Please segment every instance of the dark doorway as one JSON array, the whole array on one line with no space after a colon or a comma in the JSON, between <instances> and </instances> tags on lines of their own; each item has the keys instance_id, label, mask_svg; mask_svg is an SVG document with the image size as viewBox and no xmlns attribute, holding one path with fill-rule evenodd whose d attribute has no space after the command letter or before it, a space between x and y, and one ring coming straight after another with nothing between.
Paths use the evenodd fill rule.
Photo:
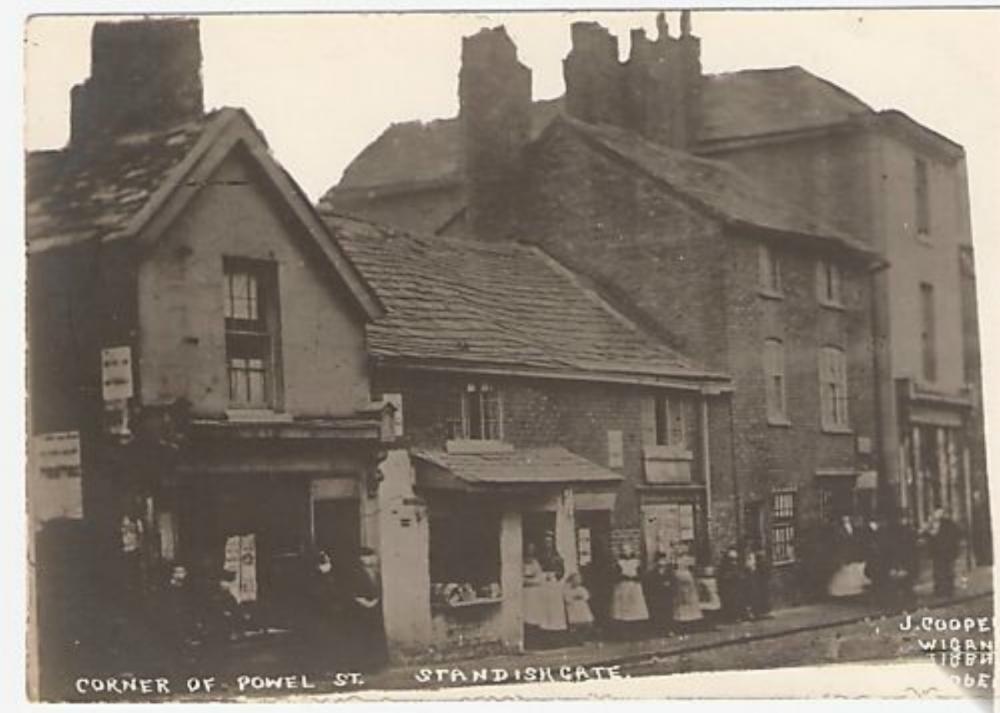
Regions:
<instances>
[{"instance_id":1,"label":"dark doorway","mask_svg":"<svg viewBox=\"0 0 1000 713\"><path fill-rule=\"evenodd\" d=\"M529 543L535 546L536 552L540 551L546 532L555 532L555 512L531 512L523 514L523 542L526 547ZM565 559L564 553L559 553L563 555Z\"/></svg>"},{"instance_id":2,"label":"dark doorway","mask_svg":"<svg viewBox=\"0 0 1000 713\"><path fill-rule=\"evenodd\" d=\"M578 510L575 514L578 555L578 560L583 583L591 595L591 607L594 615L599 623L604 623L607 617L614 578L612 568L610 540L611 524L609 510Z\"/></svg>"},{"instance_id":3,"label":"dark doorway","mask_svg":"<svg viewBox=\"0 0 1000 713\"><path fill-rule=\"evenodd\" d=\"M360 512L359 501L352 499L327 499L313 501L313 517L314 541L317 549L324 550L330 555L336 565L342 567L351 566L357 559L360 548Z\"/></svg>"}]
</instances>

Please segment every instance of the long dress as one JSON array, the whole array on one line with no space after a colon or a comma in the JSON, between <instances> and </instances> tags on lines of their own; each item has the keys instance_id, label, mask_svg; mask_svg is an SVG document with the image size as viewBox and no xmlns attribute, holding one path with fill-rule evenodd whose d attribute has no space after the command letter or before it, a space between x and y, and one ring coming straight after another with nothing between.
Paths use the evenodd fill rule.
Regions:
<instances>
[{"instance_id":1,"label":"long dress","mask_svg":"<svg viewBox=\"0 0 1000 713\"><path fill-rule=\"evenodd\" d=\"M523 614L525 624L529 626L541 627L545 617L544 593L542 589L544 573L538 560L533 558L525 561L523 567Z\"/></svg>"},{"instance_id":2,"label":"long dress","mask_svg":"<svg viewBox=\"0 0 1000 713\"><path fill-rule=\"evenodd\" d=\"M640 562L638 558L622 558L617 561L619 579L616 583L613 590L610 615L613 620L623 622L648 620L649 615L639 576Z\"/></svg>"},{"instance_id":3,"label":"long dress","mask_svg":"<svg viewBox=\"0 0 1000 713\"><path fill-rule=\"evenodd\" d=\"M541 592L542 616L540 628L545 631L561 632L568 629L563 591L562 577L564 573L564 565L560 556L554 553L542 558L539 563L542 571Z\"/></svg>"},{"instance_id":4,"label":"long dress","mask_svg":"<svg viewBox=\"0 0 1000 713\"><path fill-rule=\"evenodd\" d=\"M828 594L832 597L840 598L858 595L862 593L867 582L864 572L865 565L859 547L858 536L853 530L849 530L843 526L839 526L835 535L835 550L837 567L828 583Z\"/></svg>"},{"instance_id":5,"label":"long dress","mask_svg":"<svg viewBox=\"0 0 1000 713\"><path fill-rule=\"evenodd\" d=\"M703 616L696 579L688 566L682 562L678 564L674 577L675 586L674 607L673 615L676 622L690 622L702 620Z\"/></svg>"},{"instance_id":6,"label":"long dress","mask_svg":"<svg viewBox=\"0 0 1000 713\"><path fill-rule=\"evenodd\" d=\"M590 595L586 588L581 585L567 587L565 594L565 602L567 621L570 626L586 626L594 623L594 618L591 610L589 604Z\"/></svg>"}]
</instances>

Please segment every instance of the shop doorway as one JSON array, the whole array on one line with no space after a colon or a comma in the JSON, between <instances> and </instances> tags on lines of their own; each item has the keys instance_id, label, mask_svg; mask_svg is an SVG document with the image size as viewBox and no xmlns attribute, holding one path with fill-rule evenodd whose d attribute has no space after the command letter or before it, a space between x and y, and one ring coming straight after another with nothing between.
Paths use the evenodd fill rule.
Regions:
<instances>
[{"instance_id":1,"label":"shop doorway","mask_svg":"<svg viewBox=\"0 0 1000 713\"><path fill-rule=\"evenodd\" d=\"M330 555L336 566L343 567L353 566L358 557L360 549L360 505L356 499L324 499L313 501L313 526L314 544L318 550L324 550Z\"/></svg>"},{"instance_id":2,"label":"shop doorway","mask_svg":"<svg viewBox=\"0 0 1000 713\"><path fill-rule=\"evenodd\" d=\"M537 551L540 551L544 541L544 537L547 532L555 532L556 516L555 511L525 512L522 519L523 542L525 547L530 543L534 545Z\"/></svg>"},{"instance_id":3,"label":"shop doorway","mask_svg":"<svg viewBox=\"0 0 1000 713\"><path fill-rule=\"evenodd\" d=\"M577 552L580 574L584 585L590 593L592 613L602 623L607 617L614 578L612 567L610 538L611 528L610 510L576 510L575 515Z\"/></svg>"}]
</instances>

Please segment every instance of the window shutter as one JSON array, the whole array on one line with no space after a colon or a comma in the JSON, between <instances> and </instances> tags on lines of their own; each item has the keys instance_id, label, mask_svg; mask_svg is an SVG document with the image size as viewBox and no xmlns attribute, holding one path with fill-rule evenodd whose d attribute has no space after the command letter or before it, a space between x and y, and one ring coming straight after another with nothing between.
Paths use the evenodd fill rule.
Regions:
<instances>
[{"instance_id":1,"label":"window shutter","mask_svg":"<svg viewBox=\"0 0 1000 713\"><path fill-rule=\"evenodd\" d=\"M768 248L764 245L758 245L758 270L759 286L769 288L772 282L770 258L768 252Z\"/></svg>"}]
</instances>

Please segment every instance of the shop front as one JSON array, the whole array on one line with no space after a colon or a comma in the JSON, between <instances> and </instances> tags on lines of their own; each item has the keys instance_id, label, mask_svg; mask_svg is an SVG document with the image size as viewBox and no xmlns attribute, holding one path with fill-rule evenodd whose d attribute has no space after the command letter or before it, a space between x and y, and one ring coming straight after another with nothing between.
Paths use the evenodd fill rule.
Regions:
<instances>
[{"instance_id":1,"label":"shop front","mask_svg":"<svg viewBox=\"0 0 1000 713\"><path fill-rule=\"evenodd\" d=\"M899 388L901 420L900 447L901 474L898 495L901 508L918 528L929 523L934 510L941 509L971 536L976 527L973 516L973 504L977 497L970 473L967 433L969 428L968 419L972 417L972 400L967 394L949 395L932 392L908 380L900 380Z\"/></svg>"},{"instance_id":2,"label":"shop front","mask_svg":"<svg viewBox=\"0 0 1000 713\"><path fill-rule=\"evenodd\" d=\"M400 660L459 658L524 649L523 577L525 549L540 548L549 535L567 574L593 565L595 546L602 536L600 522L609 523L614 492L622 477L558 447L487 453L392 452L383 465L385 479L380 494L380 509L389 514L379 531L383 549L396 565L386 561L383 574L386 590L386 626L391 655ZM586 532L588 547L581 550L580 532ZM396 590L391 582L406 583L406 589Z\"/></svg>"},{"instance_id":3,"label":"shop front","mask_svg":"<svg viewBox=\"0 0 1000 713\"><path fill-rule=\"evenodd\" d=\"M345 569L355 564L361 547L368 545L373 536L365 527L365 492L377 482L377 466L385 447L382 417L377 414L365 419L272 423L193 422L188 441L173 472L163 480L155 498L153 521L160 562L185 565L195 582L211 588L220 578L261 629L295 630L301 615L305 585L318 551L325 550Z\"/></svg>"}]
</instances>

